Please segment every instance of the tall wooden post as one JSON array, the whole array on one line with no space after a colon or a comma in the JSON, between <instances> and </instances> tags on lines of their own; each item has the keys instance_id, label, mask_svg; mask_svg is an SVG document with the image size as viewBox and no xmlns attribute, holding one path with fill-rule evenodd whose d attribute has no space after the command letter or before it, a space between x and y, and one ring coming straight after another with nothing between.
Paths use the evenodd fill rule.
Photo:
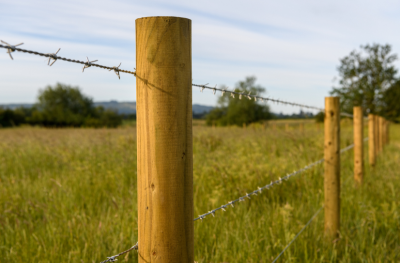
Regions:
<instances>
[{"instance_id":1,"label":"tall wooden post","mask_svg":"<svg viewBox=\"0 0 400 263\"><path fill-rule=\"evenodd\" d=\"M340 225L340 122L339 99L338 97L325 97L325 117L324 124L325 128L324 133L324 164L325 168L324 177L325 225L324 224L325 233L329 239L334 239L338 236Z\"/></svg>"},{"instance_id":2,"label":"tall wooden post","mask_svg":"<svg viewBox=\"0 0 400 263\"><path fill-rule=\"evenodd\" d=\"M354 141L354 177L355 181L358 185L362 184L363 178L363 143L363 113L362 108L358 106L353 108Z\"/></svg>"},{"instance_id":3,"label":"tall wooden post","mask_svg":"<svg viewBox=\"0 0 400 263\"><path fill-rule=\"evenodd\" d=\"M389 144L390 142L390 121L387 121L386 134L387 132L386 136L387 138L386 143Z\"/></svg>"},{"instance_id":4,"label":"tall wooden post","mask_svg":"<svg viewBox=\"0 0 400 263\"><path fill-rule=\"evenodd\" d=\"M375 125L375 139L376 137L375 144L375 149L376 155L375 153L376 157L379 153L379 135L380 137L379 132L380 132L379 127L379 117L378 115L374 115Z\"/></svg>"},{"instance_id":5,"label":"tall wooden post","mask_svg":"<svg viewBox=\"0 0 400 263\"><path fill-rule=\"evenodd\" d=\"M383 128L383 119L380 115L378 118L378 128L379 132L378 145L379 149L378 150L380 153L383 149L383 137L384 133Z\"/></svg>"},{"instance_id":6,"label":"tall wooden post","mask_svg":"<svg viewBox=\"0 0 400 263\"><path fill-rule=\"evenodd\" d=\"M136 67L137 107L137 158L138 180L138 224L139 262L143 263L148 262L194 262L193 186L192 123L192 99L191 20L177 17L145 17L136 20Z\"/></svg>"},{"instance_id":7,"label":"tall wooden post","mask_svg":"<svg viewBox=\"0 0 400 263\"><path fill-rule=\"evenodd\" d=\"M383 126L383 136L382 140L383 148L386 146L387 142L387 123L386 119L382 117L383 121L382 128Z\"/></svg>"},{"instance_id":8,"label":"tall wooden post","mask_svg":"<svg viewBox=\"0 0 400 263\"><path fill-rule=\"evenodd\" d=\"M370 114L368 116L368 135L369 141L368 139L369 153L369 163L371 167L374 167L376 163L376 150L375 152L376 139L375 132L376 134L375 119L375 115L371 114Z\"/></svg>"}]
</instances>

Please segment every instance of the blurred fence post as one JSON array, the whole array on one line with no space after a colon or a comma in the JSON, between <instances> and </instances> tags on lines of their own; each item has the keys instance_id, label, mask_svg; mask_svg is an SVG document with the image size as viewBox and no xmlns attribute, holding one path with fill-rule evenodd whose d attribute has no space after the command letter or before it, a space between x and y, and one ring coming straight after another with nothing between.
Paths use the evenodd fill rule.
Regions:
<instances>
[{"instance_id":1,"label":"blurred fence post","mask_svg":"<svg viewBox=\"0 0 400 263\"><path fill-rule=\"evenodd\" d=\"M375 156L378 156L379 152L379 135L380 137L379 132L379 117L378 115L374 115L375 134Z\"/></svg>"},{"instance_id":2,"label":"blurred fence post","mask_svg":"<svg viewBox=\"0 0 400 263\"><path fill-rule=\"evenodd\" d=\"M340 122L339 99L338 97L326 97L325 99L324 140L324 198L325 220L324 229L327 237L332 240L338 237L340 226Z\"/></svg>"},{"instance_id":3,"label":"blurred fence post","mask_svg":"<svg viewBox=\"0 0 400 263\"><path fill-rule=\"evenodd\" d=\"M362 107L358 106L353 108L353 121L354 129L353 127L354 135L354 179L356 184L361 185L363 180L363 144L364 146L363 139L363 114Z\"/></svg>"},{"instance_id":4,"label":"blurred fence post","mask_svg":"<svg viewBox=\"0 0 400 263\"><path fill-rule=\"evenodd\" d=\"M390 142L390 121L387 121L386 134L387 132L386 136L387 138L386 143L389 144Z\"/></svg>"},{"instance_id":5,"label":"blurred fence post","mask_svg":"<svg viewBox=\"0 0 400 263\"><path fill-rule=\"evenodd\" d=\"M378 116L378 128L379 132L378 145L378 150L380 153L383 149L383 137L384 133L383 128L383 118L380 116Z\"/></svg>"},{"instance_id":6,"label":"blurred fence post","mask_svg":"<svg viewBox=\"0 0 400 263\"><path fill-rule=\"evenodd\" d=\"M193 185L192 122L192 84L191 35L191 20L177 17L145 17L136 19L136 73L137 107L137 159L138 181L138 226L139 262L175 262L194 262Z\"/></svg>"},{"instance_id":7,"label":"blurred fence post","mask_svg":"<svg viewBox=\"0 0 400 263\"><path fill-rule=\"evenodd\" d=\"M371 167L374 167L376 162L376 153L375 148L376 142L376 137L375 132L376 134L375 119L375 115L371 114L369 114L368 117L368 135L369 139L368 143L369 147L368 152L369 150L369 163Z\"/></svg>"},{"instance_id":8,"label":"blurred fence post","mask_svg":"<svg viewBox=\"0 0 400 263\"><path fill-rule=\"evenodd\" d=\"M304 132L304 123L300 123L300 132Z\"/></svg>"}]
</instances>

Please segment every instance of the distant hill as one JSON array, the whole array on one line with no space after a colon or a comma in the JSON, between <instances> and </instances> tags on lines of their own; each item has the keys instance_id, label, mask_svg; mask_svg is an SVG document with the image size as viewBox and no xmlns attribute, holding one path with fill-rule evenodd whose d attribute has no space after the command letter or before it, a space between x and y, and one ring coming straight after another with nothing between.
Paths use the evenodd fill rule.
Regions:
<instances>
[{"instance_id":1,"label":"distant hill","mask_svg":"<svg viewBox=\"0 0 400 263\"><path fill-rule=\"evenodd\" d=\"M116 110L119 114L135 114L136 112L136 102L120 102L113 100L109 101L97 102L93 102L95 106L102 106L106 109L112 109ZM213 109L213 107L209 106L201 105L197 104L193 104L192 109L194 114L200 114L207 113ZM29 108L33 106L33 104L20 104L14 103L16 104L6 104L0 105L1 108L15 109L20 107Z\"/></svg>"}]
</instances>

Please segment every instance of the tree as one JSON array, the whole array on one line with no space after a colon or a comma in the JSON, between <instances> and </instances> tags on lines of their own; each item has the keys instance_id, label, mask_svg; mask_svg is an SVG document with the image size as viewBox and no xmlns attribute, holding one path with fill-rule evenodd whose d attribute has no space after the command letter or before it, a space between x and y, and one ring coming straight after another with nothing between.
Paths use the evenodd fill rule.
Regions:
<instances>
[{"instance_id":1,"label":"tree","mask_svg":"<svg viewBox=\"0 0 400 263\"><path fill-rule=\"evenodd\" d=\"M235 125L241 125L273 118L267 105L261 105L252 98L248 99L245 95L240 100L236 94L234 99L229 95L226 94L218 99L218 106L209 113L206 117L206 121L207 125L212 125L214 124L218 126ZM255 85L256 79L255 77L247 77L244 81L240 81L236 84L235 89L236 92L241 92L247 94L258 95L266 90L259 85Z\"/></svg>"},{"instance_id":2,"label":"tree","mask_svg":"<svg viewBox=\"0 0 400 263\"><path fill-rule=\"evenodd\" d=\"M79 127L83 126L90 127L115 127L122 123L122 118L115 112L101 108L95 108L92 99L83 95L79 88L57 83L54 87L48 86L39 92L38 101L34 106L32 116L27 119L32 124L36 124L53 127Z\"/></svg>"},{"instance_id":3,"label":"tree","mask_svg":"<svg viewBox=\"0 0 400 263\"><path fill-rule=\"evenodd\" d=\"M382 100L382 110L381 115L385 116L388 119L396 122L400 122L400 80L396 82L389 88L384 92Z\"/></svg>"},{"instance_id":4,"label":"tree","mask_svg":"<svg viewBox=\"0 0 400 263\"><path fill-rule=\"evenodd\" d=\"M342 111L352 114L353 106L363 106L364 114L371 113L380 113L383 109L382 99L384 92L395 83L396 79L397 70L394 65L394 61L398 58L396 54L391 54L391 46L387 44L385 45L374 44L372 45L361 46L361 51L354 50L347 56L340 60L340 65L338 68L340 80L340 87L334 87L330 94L340 97Z\"/></svg>"}]
</instances>

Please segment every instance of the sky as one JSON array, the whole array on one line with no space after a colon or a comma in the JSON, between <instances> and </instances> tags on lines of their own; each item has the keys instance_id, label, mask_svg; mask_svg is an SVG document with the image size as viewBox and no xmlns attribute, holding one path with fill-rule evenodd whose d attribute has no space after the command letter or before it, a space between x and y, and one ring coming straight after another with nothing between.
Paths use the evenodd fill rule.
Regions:
<instances>
[{"instance_id":1,"label":"sky","mask_svg":"<svg viewBox=\"0 0 400 263\"><path fill-rule=\"evenodd\" d=\"M264 96L324 108L324 98L337 83L337 70L339 60L361 45L376 43L392 45L394 53L400 53L400 36L398 27L400 23L400 2L390 0L368 1L353 1L337 0L316 1L304 0L256 1L214 0L194 1L172 0L167 1L97 0L67 0L61 1L39 0L0 0L0 39L11 44L24 43L21 48L52 54L60 48L59 56L80 60L97 59L99 64L116 67L121 61L121 69L132 70L135 66L135 19L148 16L177 16L192 19L192 68L193 84L227 85L232 90L236 83L248 76L256 76L258 84L266 88ZM0 104L35 102L39 90L58 82L80 87L83 93L98 101L136 101L135 76L122 73L120 81L115 73L98 68L89 68L82 73L82 65L59 61L49 68L46 58L17 52L13 53L14 60L10 59L5 49L0 49ZM218 98L210 89L202 92L193 86L193 103L214 106ZM274 112L292 113L301 110L295 107L280 105L270 105Z\"/></svg>"}]
</instances>

